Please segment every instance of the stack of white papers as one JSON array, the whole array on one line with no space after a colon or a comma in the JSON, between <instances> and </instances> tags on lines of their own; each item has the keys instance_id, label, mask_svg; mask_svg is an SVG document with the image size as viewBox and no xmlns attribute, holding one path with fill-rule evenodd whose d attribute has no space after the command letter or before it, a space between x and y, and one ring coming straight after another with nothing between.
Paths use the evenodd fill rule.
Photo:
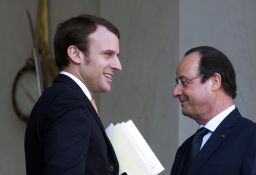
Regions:
<instances>
[{"instance_id":1,"label":"stack of white papers","mask_svg":"<svg viewBox=\"0 0 256 175\"><path fill-rule=\"evenodd\" d=\"M165 170L153 152L148 145L145 140L131 120L127 122L119 123L115 125L111 124L106 130L106 132L113 146L119 162L120 169L119 173L121 174L125 172L129 175L156 175Z\"/></svg>"}]
</instances>

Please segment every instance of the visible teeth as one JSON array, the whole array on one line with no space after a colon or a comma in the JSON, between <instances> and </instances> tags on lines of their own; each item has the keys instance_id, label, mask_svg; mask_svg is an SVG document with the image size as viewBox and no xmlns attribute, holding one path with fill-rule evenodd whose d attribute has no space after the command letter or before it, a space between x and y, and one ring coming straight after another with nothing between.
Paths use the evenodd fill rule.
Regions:
<instances>
[{"instance_id":1,"label":"visible teeth","mask_svg":"<svg viewBox=\"0 0 256 175\"><path fill-rule=\"evenodd\" d=\"M106 77L112 79L112 76L109 74L104 74Z\"/></svg>"}]
</instances>

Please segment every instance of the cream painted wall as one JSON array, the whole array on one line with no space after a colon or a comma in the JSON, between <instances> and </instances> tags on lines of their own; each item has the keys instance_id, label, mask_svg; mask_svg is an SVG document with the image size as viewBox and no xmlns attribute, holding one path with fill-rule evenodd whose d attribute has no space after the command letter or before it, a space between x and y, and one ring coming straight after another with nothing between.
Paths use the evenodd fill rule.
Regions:
<instances>
[{"instance_id":1,"label":"cream painted wall","mask_svg":"<svg viewBox=\"0 0 256 175\"><path fill-rule=\"evenodd\" d=\"M100 8L100 15L107 17L117 25L121 31L121 54L120 58L123 65L123 72L116 76L113 83L113 91L109 94L100 96L100 108L103 115L103 119L106 125L111 121L118 122L126 121L132 119L166 170L161 174L169 174L171 166L175 153L178 144L177 133L178 128L177 103L171 96L171 90L174 84L175 67L179 58L178 51L178 0L171 1L167 0L153 1L155 0L131 0L127 1L110 0L106 1L101 1Z\"/></svg>"},{"instance_id":2,"label":"cream painted wall","mask_svg":"<svg viewBox=\"0 0 256 175\"><path fill-rule=\"evenodd\" d=\"M98 14L108 19L118 26L121 32L121 60L124 71L114 78L113 91L109 94L99 96L99 105L102 119L106 127L111 121L118 122L132 119L166 169L162 174L169 175L176 150L180 143L194 132L196 125L193 121L179 114L180 109L176 100L170 97L175 75L175 67L186 50L197 45L207 44L212 45L220 49L230 57L237 71L239 93L236 103L243 114L249 118L256 120L254 111L255 105L254 100L256 96L254 92L256 85L254 78L256 67L256 36L254 32L256 28L255 20L256 14L253 7L256 5L254 0L239 0L235 1L225 0L210 1L200 0L176 0L172 1L166 0L155 1L151 0L132 0L128 1L120 0L110 0L106 1L94 0L51 0L49 4L50 23L50 34L51 46L56 24L66 18L82 13ZM0 19L2 23L0 29L0 57L2 61L0 65L1 96L0 103L0 175L25 175L24 151L23 144L25 124L16 117L11 104L11 86L17 71L24 65L26 60L31 54L32 45L25 10L29 9L35 21L37 1L29 0L1 0L0 5Z\"/></svg>"}]
</instances>

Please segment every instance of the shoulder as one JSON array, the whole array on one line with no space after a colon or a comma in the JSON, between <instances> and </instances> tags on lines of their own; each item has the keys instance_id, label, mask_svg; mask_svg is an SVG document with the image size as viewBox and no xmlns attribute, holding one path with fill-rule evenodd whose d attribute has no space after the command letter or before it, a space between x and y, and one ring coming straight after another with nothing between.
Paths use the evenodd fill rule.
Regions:
<instances>
[{"instance_id":1,"label":"shoulder","mask_svg":"<svg viewBox=\"0 0 256 175\"><path fill-rule=\"evenodd\" d=\"M236 109L229 114L222 122L220 125L221 126L227 127L230 128L235 128L244 131L254 130L256 126L256 123L249 119L241 115L241 114L237 107Z\"/></svg>"},{"instance_id":2,"label":"shoulder","mask_svg":"<svg viewBox=\"0 0 256 175\"><path fill-rule=\"evenodd\" d=\"M256 131L256 123L253 121L247 118L241 116L238 122L237 121L238 125L240 125L241 128L244 128L245 131L249 131L251 132Z\"/></svg>"},{"instance_id":3,"label":"shoulder","mask_svg":"<svg viewBox=\"0 0 256 175\"><path fill-rule=\"evenodd\" d=\"M54 82L52 86L46 89L39 99L34 108L32 114L32 118L35 114L36 118L40 118L42 120L47 121L59 119L70 116L76 116L74 117L73 117L69 119L74 119L80 117L85 119L87 117L91 118L91 114L88 109L89 103L90 103L87 97L86 96L78 86L72 85L65 83L58 83Z\"/></svg>"},{"instance_id":4,"label":"shoulder","mask_svg":"<svg viewBox=\"0 0 256 175\"><path fill-rule=\"evenodd\" d=\"M89 100L80 88L73 80L68 77L64 77L60 78L57 78L56 82L55 80L53 84L53 85L45 90L41 97L41 100L53 103L57 103L61 102L63 104L80 105L83 103L89 103Z\"/></svg>"},{"instance_id":5,"label":"shoulder","mask_svg":"<svg viewBox=\"0 0 256 175\"><path fill-rule=\"evenodd\" d=\"M184 141L179 147L177 151L177 154L183 153L186 149L187 150L191 143L193 138L193 135L191 136Z\"/></svg>"}]
</instances>

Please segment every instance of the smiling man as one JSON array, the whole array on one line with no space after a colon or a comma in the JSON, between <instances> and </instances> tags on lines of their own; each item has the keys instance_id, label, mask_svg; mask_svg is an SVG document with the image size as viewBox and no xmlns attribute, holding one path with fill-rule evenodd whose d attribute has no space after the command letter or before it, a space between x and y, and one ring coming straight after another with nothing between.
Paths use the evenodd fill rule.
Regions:
<instances>
[{"instance_id":1,"label":"smiling man","mask_svg":"<svg viewBox=\"0 0 256 175\"><path fill-rule=\"evenodd\" d=\"M55 35L54 44L56 65L60 68L61 71L54 81L51 87L45 90L34 107L28 121L25 138L25 151L27 175L100 175L118 175L119 171L119 165L115 153L111 144L107 137L99 116L93 97L97 93L105 93L111 90L112 80L113 76L122 69L119 59L119 41L120 35L118 30L115 26L105 19L89 15L81 15L67 20L59 24Z\"/></svg>"},{"instance_id":2,"label":"smiling man","mask_svg":"<svg viewBox=\"0 0 256 175\"><path fill-rule=\"evenodd\" d=\"M184 115L190 117L198 123L200 129L192 136L185 141L179 148L176 154L175 160L172 168L171 175L256 175L256 124L242 116L233 101L236 96L236 78L234 69L228 58L221 52L213 47L205 46L200 46L187 51L177 67L176 74L176 85L173 90L173 96L179 100Z\"/></svg>"}]
</instances>

